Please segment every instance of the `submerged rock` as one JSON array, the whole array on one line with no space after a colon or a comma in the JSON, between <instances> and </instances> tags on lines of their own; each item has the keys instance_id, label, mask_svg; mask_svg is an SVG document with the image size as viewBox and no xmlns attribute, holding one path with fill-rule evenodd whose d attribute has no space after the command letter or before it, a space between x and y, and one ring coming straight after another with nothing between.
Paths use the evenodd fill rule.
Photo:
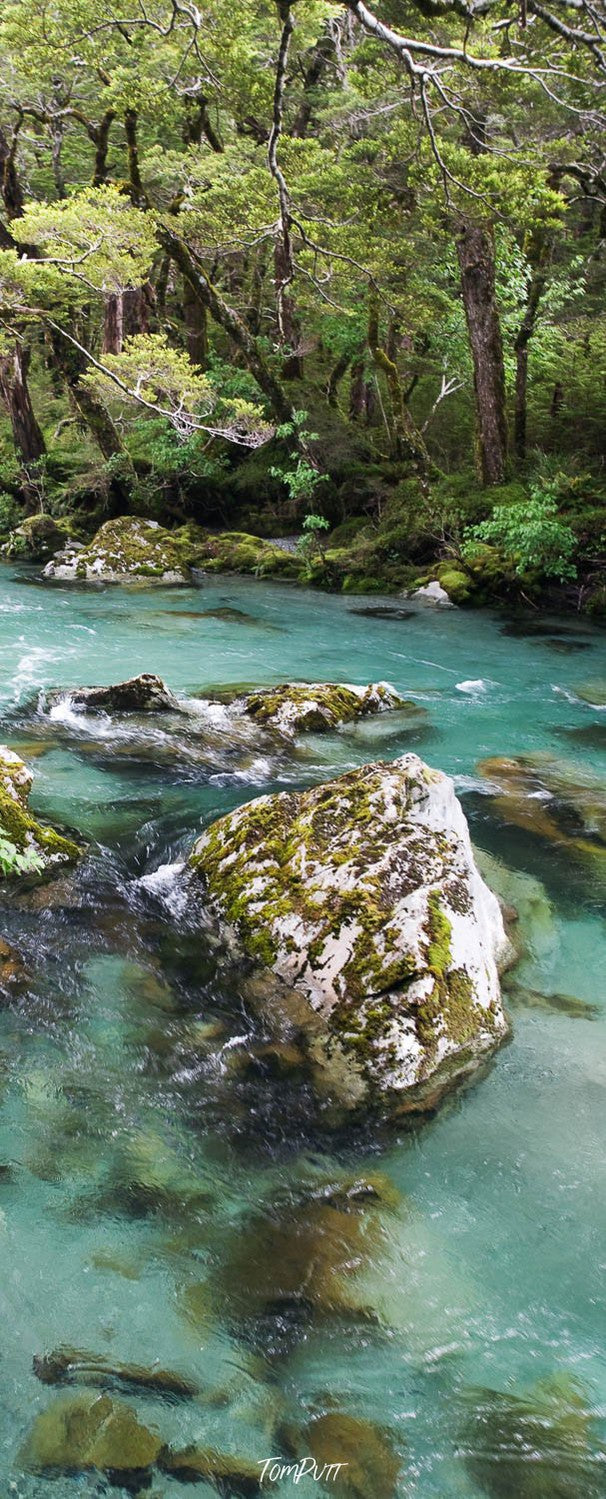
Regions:
<instances>
[{"instance_id":1,"label":"submerged rock","mask_svg":"<svg viewBox=\"0 0 606 1499\"><path fill-rule=\"evenodd\" d=\"M325 1487L339 1499L386 1499L395 1499L402 1464L389 1435L381 1430L374 1422L339 1411L331 1411L313 1419L302 1431L294 1448L301 1459L309 1454L314 1460L318 1477L324 1474Z\"/></svg>"},{"instance_id":2,"label":"submerged rock","mask_svg":"<svg viewBox=\"0 0 606 1499\"><path fill-rule=\"evenodd\" d=\"M123 1474L127 1483L132 1474L144 1474L157 1459L162 1447L160 1437L142 1425L129 1407L104 1395L85 1393L58 1399L37 1416L21 1454L21 1459L25 1468L34 1473L73 1472L95 1469L119 1478Z\"/></svg>"},{"instance_id":3,"label":"submerged rock","mask_svg":"<svg viewBox=\"0 0 606 1499\"><path fill-rule=\"evenodd\" d=\"M380 1214L383 1207L393 1210L393 1190L379 1178L371 1178L319 1181L289 1193L280 1193L240 1224L225 1252L212 1290L227 1318L246 1330L247 1341L256 1335L268 1356L286 1353L310 1323L321 1324L334 1318L377 1325L381 1317L363 1294L359 1278L369 1263L376 1267L386 1242Z\"/></svg>"},{"instance_id":4,"label":"submerged rock","mask_svg":"<svg viewBox=\"0 0 606 1499\"><path fill-rule=\"evenodd\" d=\"M181 550L173 535L154 521L131 516L124 516L105 523L86 547L68 546L51 560L43 570L42 578L66 581L127 584L132 583L163 584L181 584L188 581L188 574Z\"/></svg>"},{"instance_id":5,"label":"submerged rock","mask_svg":"<svg viewBox=\"0 0 606 1499\"><path fill-rule=\"evenodd\" d=\"M281 1007L274 988L294 998L293 1010L315 1067L316 1081L336 1098L350 1105L375 1098L403 1110L416 1107L418 1092L431 1082L432 1100L441 1086L468 1069L506 1034L507 1024L500 1000L498 966L509 951L499 904L482 880L475 865L467 825L450 779L410 754L393 762L369 764L309 791L260 797L218 821L195 843L184 885L194 899L197 887L234 946L274 976L263 1015L267 1022Z\"/></svg>"},{"instance_id":6,"label":"submerged rock","mask_svg":"<svg viewBox=\"0 0 606 1499\"><path fill-rule=\"evenodd\" d=\"M103 711L107 713L176 712L182 711L178 700L159 676L149 673L143 673L135 677L119 683L105 686L82 687L70 690L68 695L71 706L78 709ZM65 699L66 693L49 693L48 702L50 707Z\"/></svg>"},{"instance_id":7,"label":"submerged rock","mask_svg":"<svg viewBox=\"0 0 606 1499\"><path fill-rule=\"evenodd\" d=\"M159 1462L161 1470L182 1482L203 1482L211 1484L228 1499L232 1496L241 1496L245 1499L260 1492L262 1465L239 1457L223 1453L211 1448L199 1447L193 1444L179 1451L168 1447L163 1449Z\"/></svg>"},{"instance_id":8,"label":"submerged rock","mask_svg":"<svg viewBox=\"0 0 606 1499\"><path fill-rule=\"evenodd\" d=\"M494 1499L578 1499L603 1499L605 1451L599 1448L596 1431L597 1424L583 1390L575 1378L564 1373L558 1377L538 1381L525 1396L518 1396L489 1389L470 1391L468 1397L475 1407L464 1429L465 1464L475 1484Z\"/></svg>"},{"instance_id":9,"label":"submerged rock","mask_svg":"<svg viewBox=\"0 0 606 1499\"><path fill-rule=\"evenodd\" d=\"M18 991L26 985L28 978L27 968L19 952L1 936L0 939L0 1001L11 998Z\"/></svg>"},{"instance_id":10,"label":"submerged rock","mask_svg":"<svg viewBox=\"0 0 606 1499\"><path fill-rule=\"evenodd\" d=\"M10 867L4 866L0 871L1 878L18 877L25 873L42 874L74 862L80 857L81 851L77 845L51 828L38 822L29 812L28 801L33 779L32 772L14 751L5 746L0 746L0 842L12 850L10 857Z\"/></svg>"},{"instance_id":11,"label":"submerged rock","mask_svg":"<svg viewBox=\"0 0 606 1499\"><path fill-rule=\"evenodd\" d=\"M540 1009L551 1013L562 1014L575 1019L595 1020L600 1017L601 1011L599 1006L574 996L563 993L546 993L528 988L522 985L509 983L507 987L507 997L509 1002L522 1007Z\"/></svg>"},{"instance_id":12,"label":"submerged rock","mask_svg":"<svg viewBox=\"0 0 606 1499\"><path fill-rule=\"evenodd\" d=\"M259 724L291 737L300 732L327 732L351 721L392 709L415 705L406 704L389 683L381 682L362 687L329 683L308 684L288 683L255 691L235 700L234 706L239 707Z\"/></svg>"},{"instance_id":13,"label":"submerged rock","mask_svg":"<svg viewBox=\"0 0 606 1499\"><path fill-rule=\"evenodd\" d=\"M482 761L478 767L481 774L494 783L494 804L508 822L567 851L576 858L586 862L590 860L602 872L606 872L606 795L603 781L592 773L557 760L547 752L513 757L495 757Z\"/></svg>"},{"instance_id":14,"label":"submerged rock","mask_svg":"<svg viewBox=\"0 0 606 1499\"><path fill-rule=\"evenodd\" d=\"M80 1382L104 1388L117 1384L127 1390L147 1391L156 1395L166 1395L172 1397L192 1398L199 1393L199 1385L187 1377L175 1372L156 1367L149 1368L135 1364L115 1364L103 1356L72 1348L61 1347L49 1353L34 1356L33 1372L43 1383L52 1384Z\"/></svg>"}]
</instances>

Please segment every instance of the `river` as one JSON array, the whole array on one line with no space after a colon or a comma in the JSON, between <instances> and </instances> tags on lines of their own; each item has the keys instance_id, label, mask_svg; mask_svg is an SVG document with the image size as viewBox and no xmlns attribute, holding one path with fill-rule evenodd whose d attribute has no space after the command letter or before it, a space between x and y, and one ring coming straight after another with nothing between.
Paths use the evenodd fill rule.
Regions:
<instances>
[{"instance_id":1,"label":"river","mask_svg":"<svg viewBox=\"0 0 606 1499\"><path fill-rule=\"evenodd\" d=\"M582 698L585 683L606 703L606 636L582 619L510 621L487 613L412 608L390 600L335 597L257 581L214 576L204 587L145 591L51 587L5 566L0 593L0 705L3 739L18 748L35 772L32 808L86 838L90 850L73 883L2 900L2 933L25 957L31 981L0 1010L0 1470L3 1494L63 1499L104 1489L98 1473L51 1478L26 1472L19 1454L35 1417L57 1394L33 1375L32 1359L65 1344L109 1360L181 1370L201 1386L194 1401L128 1393L131 1407L170 1444L203 1443L257 1462L273 1452L279 1427L337 1408L385 1427L404 1460L398 1493L432 1499L514 1494L497 1438L488 1465L472 1461L485 1389L516 1396L545 1379L575 1389L598 1424L606 1409L600 1288L604 1241L606 939L603 884L576 868L563 850L511 822L476 769L488 757L549 751L582 778L606 773L606 711ZM157 871L179 860L208 821L259 792L312 783L366 759L394 757L410 749L454 776L477 844L509 870L526 872L538 915L514 979L513 1036L483 1075L420 1128L363 1129L344 1138L316 1130L307 1094L244 1063L252 1027L241 994L212 945L182 929ZM351 732L310 740L282 758L233 750L219 707L208 715L205 756L179 749L159 724L143 747L108 726L88 735L64 713L40 717L37 697L44 688L120 680L141 671L156 671L181 696L233 684L290 680L388 681L419 705L419 716L394 723L386 715ZM302 1188L381 1172L395 1190L354 1278L373 1316L289 1315L269 1295ZM592 1457L558 1494L604 1494L604 1471ZM151 1492L171 1498L187 1491L176 1477L156 1473ZM326 1493L310 1477L299 1485L302 1494ZM271 1492L298 1492L288 1477ZM554 1486L522 1490L552 1498Z\"/></svg>"}]
</instances>

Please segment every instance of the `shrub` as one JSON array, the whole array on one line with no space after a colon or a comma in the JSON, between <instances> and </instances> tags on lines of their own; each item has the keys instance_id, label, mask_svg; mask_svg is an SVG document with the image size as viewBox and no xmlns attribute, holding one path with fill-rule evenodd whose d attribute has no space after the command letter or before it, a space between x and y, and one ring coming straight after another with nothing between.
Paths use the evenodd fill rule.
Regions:
<instances>
[{"instance_id":1,"label":"shrub","mask_svg":"<svg viewBox=\"0 0 606 1499\"><path fill-rule=\"evenodd\" d=\"M536 485L531 487L529 499L506 505L495 505L489 519L466 529L464 555L472 562L478 543L486 543L497 548L519 578L533 571L541 576L562 582L574 579L577 571L572 559L576 546L574 531L560 518L552 485L541 489Z\"/></svg>"}]
</instances>

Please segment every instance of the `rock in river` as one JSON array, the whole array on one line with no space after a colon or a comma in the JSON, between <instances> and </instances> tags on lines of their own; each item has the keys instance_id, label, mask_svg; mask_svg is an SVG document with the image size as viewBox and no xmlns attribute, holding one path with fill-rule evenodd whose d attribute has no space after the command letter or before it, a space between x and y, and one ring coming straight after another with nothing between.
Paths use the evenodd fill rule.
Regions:
<instances>
[{"instance_id":1,"label":"rock in river","mask_svg":"<svg viewBox=\"0 0 606 1499\"><path fill-rule=\"evenodd\" d=\"M241 699L236 699L235 704L258 723L291 737L300 732L327 732L349 722L391 709L409 707L388 683L380 682L363 687L330 683L286 683L248 693Z\"/></svg>"},{"instance_id":2,"label":"rock in river","mask_svg":"<svg viewBox=\"0 0 606 1499\"><path fill-rule=\"evenodd\" d=\"M135 677L119 683L102 686L89 686L72 689L67 696L72 707L86 711L102 711L107 713L182 712L181 704L159 676L151 673L143 673ZM49 706L66 699L65 692L55 692L48 695Z\"/></svg>"},{"instance_id":3,"label":"rock in river","mask_svg":"<svg viewBox=\"0 0 606 1499\"><path fill-rule=\"evenodd\" d=\"M183 553L173 535L154 521L132 516L124 516L105 523L86 547L67 547L56 555L43 570L42 578L66 581L125 584L181 584L188 581L188 572L183 559Z\"/></svg>"},{"instance_id":4,"label":"rock in river","mask_svg":"<svg viewBox=\"0 0 606 1499\"><path fill-rule=\"evenodd\" d=\"M130 1475L145 1473L157 1459L162 1447L161 1438L140 1423L132 1408L107 1396L88 1392L58 1399L36 1417L21 1456L25 1468L33 1472L75 1472L96 1469L128 1480Z\"/></svg>"},{"instance_id":5,"label":"rock in river","mask_svg":"<svg viewBox=\"0 0 606 1499\"><path fill-rule=\"evenodd\" d=\"M199 892L235 948L269 971L268 1003L260 1002L267 1020L291 999L319 1084L343 1104L383 1100L401 1111L428 1106L457 1075L467 1071L506 1034L507 1024L501 1003L498 969L509 951L500 906L476 869L465 819L450 779L410 753L393 762L369 764L305 792L263 796L217 821L196 842L185 877L193 900Z\"/></svg>"},{"instance_id":6,"label":"rock in river","mask_svg":"<svg viewBox=\"0 0 606 1499\"><path fill-rule=\"evenodd\" d=\"M13 847L12 868L1 870L3 876L16 875L30 871L41 874L73 862L81 856L77 845L48 826L42 825L30 814L28 800L33 778L32 773L16 753L5 745L0 747L0 840Z\"/></svg>"}]
</instances>

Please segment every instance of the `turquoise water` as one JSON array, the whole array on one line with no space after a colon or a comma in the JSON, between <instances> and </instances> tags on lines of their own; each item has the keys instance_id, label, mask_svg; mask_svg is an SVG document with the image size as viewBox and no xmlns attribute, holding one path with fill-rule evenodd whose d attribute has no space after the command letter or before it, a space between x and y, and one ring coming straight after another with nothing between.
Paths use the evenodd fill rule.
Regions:
<instances>
[{"instance_id":1,"label":"turquoise water","mask_svg":"<svg viewBox=\"0 0 606 1499\"><path fill-rule=\"evenodd\" d=\"M359 613L378 601L335 598L254 581L219 578L201 588L140 592L48 588L5 569L0 592L0 700L4 738L20 749L35 771L32 807L86 837L90 851L73 883L2 901L2 934L18 947L30 971L28 986L0 1009L0 1352L0 1492L39 1497L103 1492L106 1480L94 1475L34 1476L23 1469L19 1453L35 1416L56 1397L32 1372L32 1358L64 1344L124 1362L175 1368L199 1382L200 1396L188 1401L127 1394L129 1405L175 1447L192 1441L256 1460L278 1451L276 1431L334 1407L378 1423L404 1457L398 1494L437 1499L520 1492L494 1469L491 1488L470 1461L469 1418L480 1387L522 1396L537 1380L574 1377L597 1424L606 1414L600 1279L604 1261L606 935L602 887L558 848L513 824L476 771L484 758L548 750L582 778L606 773L605 712L576 696L578 687L606 680L606 637L582 620L541 622L541 634L485 614L419 609L403 620ZM580 1014L515 996L512 1040L481 1079L420 1129L360 1132L346 1139L316 1133L306 1093L241 1066L254 1030L236 981L204 938L185 929L149 875L180 858L207 821L260 791L315 781L355 763L412 749L456 777L476 842L507 870L525 872L535 915L515 985L587 1002ZM385 717L282 756L254 743L232 744L219 710L197 742L158 726L142 740L111 723L94 736L36 709L42 689L116 680L143 670L158 672L180 696L231 684L288 680L390 681L424 711L409 719ZM283 1273L279 1250L298 1215L302 1189L383 1171L399 1195L368 1235L353 1282L371 1316L285 1316L257 1286ZM604 1468L593 1463L557 1494L604 1494ZM158 1472L152 1495L186 1495L185 1484ZM288 1479L270 1492L299 1492ZM306 1479L300 1493L326 1492Z\"/></svg>"}]
</instances>

